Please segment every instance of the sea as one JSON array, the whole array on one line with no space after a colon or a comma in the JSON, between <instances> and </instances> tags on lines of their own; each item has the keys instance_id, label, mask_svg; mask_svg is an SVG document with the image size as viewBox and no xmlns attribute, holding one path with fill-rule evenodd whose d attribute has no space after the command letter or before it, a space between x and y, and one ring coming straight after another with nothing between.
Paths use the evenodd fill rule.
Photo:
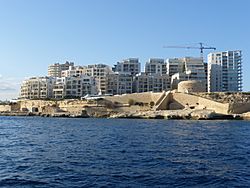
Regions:
<instances>
[{"instance_id":1,"label":"sea","mask_svg":"<svg viewBox=\"0 0 250 188\"><path fill-rule=\"evenodd\" d=\"M33 188L48 187L73 188L84 187L182 187L250 187L250 121L224 121L164 120L121 119L63 118L24 117L0 117L0 187L29 187Z\"/></svg>"}]
</instances>

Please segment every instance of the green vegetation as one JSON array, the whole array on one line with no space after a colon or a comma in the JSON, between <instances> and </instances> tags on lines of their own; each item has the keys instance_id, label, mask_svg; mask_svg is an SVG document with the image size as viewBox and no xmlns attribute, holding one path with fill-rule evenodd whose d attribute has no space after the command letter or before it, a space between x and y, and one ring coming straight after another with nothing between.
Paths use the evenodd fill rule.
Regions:
<instances>
[{"instance_id":1,"label":"green vegetation","mask_svg":"<svg viewBox=\"0 0 250 188\"><path fill-rule=\"evenodd\" d=\"M153 101L151 101L149 105L150 105L151 109L155 104L155 102Z\"/></svg>"},{"instance_id":2,"label":"green vegetation","mask_svg":"<svg viewBox=\"0 0 250 188\"><path fill-rule=\"evenodd\" d=\"M136 104L134 103L136 102L132 99L129 99L128 102L129 106Z\"/></svg>"}]
</instances>

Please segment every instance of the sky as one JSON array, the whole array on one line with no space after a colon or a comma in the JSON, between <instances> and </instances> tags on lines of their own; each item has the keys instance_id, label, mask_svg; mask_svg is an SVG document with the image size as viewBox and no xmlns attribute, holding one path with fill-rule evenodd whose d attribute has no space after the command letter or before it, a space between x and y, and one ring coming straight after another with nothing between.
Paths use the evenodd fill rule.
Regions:
<instances>
[{"instance_id":1,"label":"sky","mask_svg":"<svg viewBox=\"0 0 250 188\"><path fill-rule=\"evenodd\" d=\"M139 58L142 65L150 58L167 58L191 56L196 57L200 55L198 49L179 49L163 48L164 45L195 46L200 42L216 47L217 51L232 50L242 50L243 56L243 91L250 91L250 85L247 80L250 80L250 67L249 63L250 55L250 0L208 0L204 1L196 0L44 0L40 1L30 0L0 0L0 100L12 99L18 96L21 82L25 79L34 76L47 76L47 68L49 64L71 61L78 65L83 65L99 63L104 63L112 66L118 61L132 57ZM212 50L205 50L205 56Z\"/></svg>"}]
</instances>

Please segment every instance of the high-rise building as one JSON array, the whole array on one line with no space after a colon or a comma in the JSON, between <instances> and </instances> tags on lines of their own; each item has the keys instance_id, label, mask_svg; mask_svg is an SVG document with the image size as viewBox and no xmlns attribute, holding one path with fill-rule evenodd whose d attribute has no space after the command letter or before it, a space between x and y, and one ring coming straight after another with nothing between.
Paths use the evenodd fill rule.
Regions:
<instances>
[{"instance_id":1,"label":"high-rise building","mask_svg":"<svg viewBox=\"0 0 250 188\"><path fill-rule=\"evenodd\" d=\"M233 92L242 91L242 53L239 49L234 51L227 51L211 53L208 56L208 91L211 92L226 92L228 91Z\"/></svg>"},{"instance_id":2,"label":"high-rise building","mask_svg":"<svg viewBox=\"0 0 250 188\"><path fill-rule=\"evenodd\" d=\"M131 58L123 60L121 62L117 62L117 63L118 64L114 65L113 70L114 72L123 73L128 73L132 75L133 76L134 76L140 72L141 70L141 65L138 58Z\"/></svg>"},{"instance_id":3,"label":"high-rise building","mask_svg":"<svg viewBox=\"0 0 250 188\"><path fill-rule=\"evenodd\" d=\"M61 77L61 75L62 71L67 70L68 70L71 65L73 68L74 64L75 63L66 61L66 63L62 64L56 63L52 65L51 64L48 68L48 76L53 77Z\"/></svg>"},{"instance_id":4,"label":"high-rise building","mask_svg":"<svg viewBox=\"0 0 250 188\"><path fill-rule=\"evenodd\" d=\"M168 73L167 72L166 68L166 64L164 60L165 59L155 58L150 58L148 62L146 62L145 67L145 73L148 74L160 74L160 75Z\"/></svg>"}]
</instances>

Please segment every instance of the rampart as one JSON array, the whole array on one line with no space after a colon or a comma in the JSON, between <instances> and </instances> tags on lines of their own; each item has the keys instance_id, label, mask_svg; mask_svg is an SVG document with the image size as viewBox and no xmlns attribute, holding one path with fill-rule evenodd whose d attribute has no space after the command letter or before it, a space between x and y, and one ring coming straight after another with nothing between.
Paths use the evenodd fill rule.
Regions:
<instances>
[{"instance_id":1,"label":"rampart","mask_svg":"<svg viewBox=\"0 0 250 188\"><path fill-rule=\"evenodd\" d=\"M74 114L81 114L86 112L92 114L107 114L127 112L137 112L150 111L154 112L164 110L186 110L190 109L205 110L210 110L220 114L239 114L244 113L250 111L250 102L219 102L212 99L205 98L194 94L188 94L172 91L164 92L159 92L157 93L151 92L128 94L113 96L104 96L103 99L97 100L87 100L69 99L54 101L56 100L19 100L16 104L6 105L0 105L0 112L33 112L41 114L65 113Z\"/></svg>"},{"instance_id":2,"label":"rampart","mask_svg":"<svg viewBox=\"0 0 250 188\"><path fill-rule=\"evenodd\" d=\"M174 103L179 106L179 109L184 108L191 108L206 109L210 109L215 111L216 113L227 114L229 113L229 103L222 103L216 102L212 100L207 99L193 95L181 93L172 93L172 103Z\"/></svg>"}]
</instances>

